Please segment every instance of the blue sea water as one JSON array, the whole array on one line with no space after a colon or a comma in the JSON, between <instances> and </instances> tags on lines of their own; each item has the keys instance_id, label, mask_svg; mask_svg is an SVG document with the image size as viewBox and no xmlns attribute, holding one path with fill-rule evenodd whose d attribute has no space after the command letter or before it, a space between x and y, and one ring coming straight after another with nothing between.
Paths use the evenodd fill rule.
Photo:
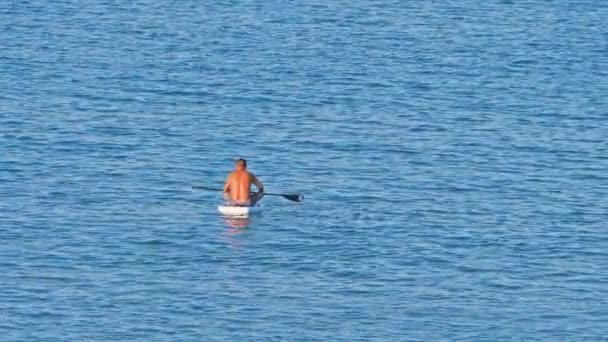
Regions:
<instances>
[{"instance_id":1,"label":"blue sea water","mask_svg":"<svg viewBox=\"0 0 608 342\"><path fill-rule=\"evenodd\" d=\"M0 2L0 323L1 341L604 341L608 339L608 2L599 0L457 1L340 0L312 1L6 0ZM192 190L191 185L220 186L238 156L246 158L269 192L303 192L306 201L298 204L270 196L263 200L264 214L247 220L226 220L215 213L220 194Z\"/></svg>"}]
</instances>

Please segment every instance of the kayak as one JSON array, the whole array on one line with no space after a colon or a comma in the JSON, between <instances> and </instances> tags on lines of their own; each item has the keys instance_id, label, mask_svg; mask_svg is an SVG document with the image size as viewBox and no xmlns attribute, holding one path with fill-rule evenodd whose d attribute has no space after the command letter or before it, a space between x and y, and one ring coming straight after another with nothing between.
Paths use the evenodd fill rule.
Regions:
<instances>
[{"instance_id":1,"label":"kayak","mask_svg":"<svg viewBox=\"0 0 608 342\"><path fill-rule=\"evenodd\" d=\"M218 211L223 215L227 216L246 217L252 214L257 213L261 211L261 207L257 206L252 207L242 206L218 206Z\"/></svg>"}]
</instances>

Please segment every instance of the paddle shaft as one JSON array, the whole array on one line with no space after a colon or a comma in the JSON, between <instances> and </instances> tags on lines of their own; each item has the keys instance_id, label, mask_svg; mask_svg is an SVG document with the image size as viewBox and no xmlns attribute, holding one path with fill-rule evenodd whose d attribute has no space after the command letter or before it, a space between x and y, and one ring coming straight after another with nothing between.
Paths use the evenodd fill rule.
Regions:
<instances>
[{"instance_id":1,"label":"paddle shaft","mask_svg":"<svg viewBox=\"0 0 608 342\"><path fill-rule=\"evenodd\" d=\"M303 200L303 196L300 194L282 194L268 193L264 192L265 197L266 196L279 196L292 201L299 202ZM192 186L192 189L205 190L218 192L222 192L225 190L221 189L203 186Z\"/></svg>"}]
</instances>

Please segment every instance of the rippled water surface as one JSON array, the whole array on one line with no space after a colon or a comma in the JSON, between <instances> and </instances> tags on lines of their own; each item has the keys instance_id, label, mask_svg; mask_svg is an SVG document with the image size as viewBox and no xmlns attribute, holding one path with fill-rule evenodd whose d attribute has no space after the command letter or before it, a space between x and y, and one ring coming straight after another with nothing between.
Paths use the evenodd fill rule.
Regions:
<instances>
[{"instance_id":1,"label":"rippled water surface","mask_svg":"<svg viewBox=\"0 0 608 342\"><path fill-rule=\"evenodd\" d=\"M608 337L608 4L604 1L479 1L315 0L309 1L7 0L0 2L0 304L0 339L10 341L452 341L456 340L597 341ZM214 212L220 194L191 190L192 185L220 186L235 157L244 156L270 192L302 192L307 199L299 204L268 196L263 202L264 213L249 220L225 220Z\"/></svg>"}]
</instances>

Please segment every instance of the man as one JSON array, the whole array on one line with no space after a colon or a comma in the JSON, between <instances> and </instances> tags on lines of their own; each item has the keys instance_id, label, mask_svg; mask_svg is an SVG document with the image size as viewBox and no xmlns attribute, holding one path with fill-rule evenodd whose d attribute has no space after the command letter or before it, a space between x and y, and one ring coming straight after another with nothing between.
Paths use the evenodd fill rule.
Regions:
<instances>
[{"instance_id":1,"label":"man","mask_svg":"<svg viewBox=\"0 0 608 342\"><path fill-rule=\"evenodd\" d=\"M235 164L235 171L234 171L228 175L224 188L224 198L227 202L227 204L235 206L253 206L264 197L264 192L263 184L256 178L256 176L247 170L247 163L245 159L239 158ZM254 184L259 191L255 193L251 193L251 184Z\"/></svg>"}]
</instances>

